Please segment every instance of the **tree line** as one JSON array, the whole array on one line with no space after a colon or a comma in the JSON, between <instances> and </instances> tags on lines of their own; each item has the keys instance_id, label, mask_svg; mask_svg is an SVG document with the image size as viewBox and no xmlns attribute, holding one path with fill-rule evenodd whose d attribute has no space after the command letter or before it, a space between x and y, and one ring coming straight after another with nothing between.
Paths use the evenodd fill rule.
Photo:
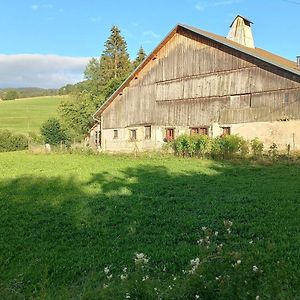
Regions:
<instances>
[{"instance_id":1,"label":"tree line","mask_svg":"<svg viewBox=\"0 0 300 300\"><path fill-rule=\"evenodd\" d=\"M21 98L39 97L42 96L53 96L58 94L58 90L57 89L53 89L33 88L8 88L4 89L0 89L0 98L3 100L13 100Z\"/></svg>"},{"instance_id":2,"label":"tree line","mask_svg":"<svg viewBox=\"0 0 300 300\"><path fill-rule=\"evenodd\" d=\"M127 48L127 43L120 30L117 26L112 26L109 36L104 45L104 50L99 58L92 58L89 62L84 72L85 80L74 85L67 85L59 89L59 94L70 94L70 97L64 100L59 107L59 113L62 125L58 127L57 120L48 121L43 126L43 132L46 132L45 127L61 128L59 130L65 130L72 139L76 138L80 139L86 134L93 123L92 115L117 89L136 67L147 57L142 45L138 51L135 59L131 62ZM58 131L56 135L62 135ZM49 130L52 133L57 131ZM51 140L45 138L50 142Z\"/></svg>"}]
</instances>

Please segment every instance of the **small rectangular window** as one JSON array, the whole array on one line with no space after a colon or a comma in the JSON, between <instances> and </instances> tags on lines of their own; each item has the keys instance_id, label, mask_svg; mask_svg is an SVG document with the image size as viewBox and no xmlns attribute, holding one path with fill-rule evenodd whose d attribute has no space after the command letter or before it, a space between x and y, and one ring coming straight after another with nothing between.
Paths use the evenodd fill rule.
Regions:
<instances>
[{"instance_id":1,"label":"small rectangular window","mask_svg":"<svg viewBox=\"0 0 300 300\"><path fill-rule=\"evenodd\" d=\"M198 128L194 127L196 128L191 128L190 134L193 135L208 135L208 128L206 127L196 127Z\"/></svg>"},{"instance_id":2,"label":"small rectangular window","mask_svg":"<svg viewBox=\"0 0 300 300\"><path fill-rule=\"evenodd\" d=\"M97 146L99 142L98 135L98 131L95 131L95 145Z\"/></svg>"},{"instance_id":3,"label":"small rectangular window","mask_svg":"<svg viewBox=\"0 0 300 300\"><path fill-rule=\"evenodd\" d=\"M174 128L167 128L166 131L166 137L165 137L167 141L171 141L174 140L175 136L174 132Z\"/></svg>"},{"instance_id":4,"label":"small rectangular window","mask_svg":"<svg viewBox=\"0 0 300 300\"><path fill-rule=\"evenodd\" d=\"M191 128L190 133L190 135L197 135L199 132L199 128Z\"/></svg>"},{"instance_id":5,"label":"small rectangular window","mask_svg":"<svg viewBox=\"0 0 300 300\"><path fill-rule=\"evenodd\" d=\"M231 134L231 128L229 127L222 127L222 136L229 135Z\"/></svg>"},{"instance_id":6,"label":"small rectangular window","mask_svg":"<svg viewBox=\"0 0 300 300\"><path fill-rule=\"evenodd\" d=\"M137 139L137 134L136 129L132 129L131 131L130 129L130 140L133 141Z\"/></svg>"},{"instance_id":7,"label":"small rectangular window","mask_svg":"<svg viewBox=\"0 0 300 300\"><path fill-rule=\"evenodd\" d=\"M200 130L198 131L200 135L208 135L208 128L206 127L202 127L198 129Z\"/></svg>"},{"instance_id":8,"label":"small rectangular window","mask_svg":"<svg viewBox=\"0 0 300 300\"><path fill-rule=\"evenodd\" d=\"M118 130L114 130L114 133L113 138L116 139L118 138Z\"/></svg>"},{"instance_id":9,"label":"small rectangular window","mask_svg":"<svg viewBox=\"0 0 300 300\"><path fill-rule=\"evenodd\" d=\"M151 126L145 126L145 139L151 139Z\"/></svg>"}]
</instances>

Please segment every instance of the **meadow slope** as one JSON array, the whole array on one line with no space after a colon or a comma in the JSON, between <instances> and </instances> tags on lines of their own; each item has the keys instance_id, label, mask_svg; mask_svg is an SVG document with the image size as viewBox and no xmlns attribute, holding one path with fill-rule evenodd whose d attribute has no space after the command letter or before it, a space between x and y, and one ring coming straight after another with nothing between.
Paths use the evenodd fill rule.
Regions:
<instances>
[{"instance_id":1,"label":"meadow slope","mask_svg":"<svg viewBox=\"0 0 300 300\"><path fill-rule=\"evenodd\" d=\"M245 163L225 163L168 157L134 158L129 156L83 155L67 154L37 155L20 152L16 153L0 153L0 299L7 299L143 299L215 299L254 299L259 295L260 299L298 299L300 294L300 233L300 164L287 164L261 165ZM223 245L231 260L228 265L221 252L214 256L209 255L211 248L203 249L196 243L202 236L211 234L207 228L213 228L212 244ZM144 253L147 258L140 267L134 260L136 253ZM196 256L201 261L194 275L185 274L197 262ZM224 219L233 222L230 234L224 227Z\"/></svg>"},{"instance_id":2,"label":"meadow slope","mask_svg":"<svg viewBox=\"0 0 300 300\"><path fill-rule=\"evenodd\" d=\"M35 132L39 132L41 124L46 120L51 117L57 116L57 108L63 98L62 96L47 96L41 97L28 98L6 101L0 101L0 129L7 129L12 130L19 133Z\"/></svg>"}]
</instances>

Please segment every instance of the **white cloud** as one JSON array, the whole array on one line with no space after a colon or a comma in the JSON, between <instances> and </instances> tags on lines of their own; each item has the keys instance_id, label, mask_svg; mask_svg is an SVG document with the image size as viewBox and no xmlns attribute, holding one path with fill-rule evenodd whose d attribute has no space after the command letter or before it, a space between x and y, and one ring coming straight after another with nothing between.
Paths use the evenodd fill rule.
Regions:
<instances>
[{"instance_id":1,"label":"white cloud","mask_svg":"<svg viewBox=\"0 0 300 300\"><path fill-rule=\"evenodd\" d=\"M236 4L242 1L243 0L220 0L218 1L202 1L198 2L195 6L196 9L200 11L203 11L210 7L227 6L231 5Z\"/></svg>"},{"instance_id":2,"label":"white cloud","mask_svg":"<svg viewBox=\"0 0 300 300\"><path fill-rule=\"evenodd\" d=\"M31 7L32 10L36 11L40 9L52 9L53 7L53 5L51 4L33 4Z\"/></svg>"},{"instance_id":3,"label":"white cloud","mask_svg":"<svg viewBox=\"0 0 300 300\"><path fill-rule=\"evenodd\" d=\"M83 72L90 58L88 57L73 57L53 55L29 54L6 55L0 54L0 87L31 87L54 88L58 88L68 83L75 83L81 81L83 78Z\"/></svg>"},{"instance_id":4,"label":"white cloud","mask_svg":"<svg viewBox=\"0 0 300 300\"><path fill-rule=\"evenodd\" d=\"M160 35L155 33L156 32L154 32L150 30L146 31L145 32L144 30L143 35L148 37L154 39L160 38Z\"/></svg>"}]
</instances>

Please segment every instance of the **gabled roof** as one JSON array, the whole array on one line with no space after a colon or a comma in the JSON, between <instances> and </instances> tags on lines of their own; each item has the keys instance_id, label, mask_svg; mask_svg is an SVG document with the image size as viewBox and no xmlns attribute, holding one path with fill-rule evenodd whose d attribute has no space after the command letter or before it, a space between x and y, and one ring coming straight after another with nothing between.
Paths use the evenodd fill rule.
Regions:
<instances>
[{"instance_id":1,"label":"gabled roof","mask_svg":"<svg viewBox=\"0 0 300 300\"><path fill-rule=\"evenodd\" d=\"M255 58L268 64L289 72L300 77L300 67L298 67L297 63L284 58L259 48L250 48L228 39L219 35L202 30L198 28L183 24L177 24L172 30L153 51L130 75L123 83L106 101L95 113L93 116L97 121L96 116L102 113L114 99L123 89L129 85L130 81L136 77L141 69L153 58L156 54L173 36L177 32L181 29L184 29L200 36L200 37L204 37L210 40L226 46L237 51L248 55Z\"/></svg>"}]
</instances>

